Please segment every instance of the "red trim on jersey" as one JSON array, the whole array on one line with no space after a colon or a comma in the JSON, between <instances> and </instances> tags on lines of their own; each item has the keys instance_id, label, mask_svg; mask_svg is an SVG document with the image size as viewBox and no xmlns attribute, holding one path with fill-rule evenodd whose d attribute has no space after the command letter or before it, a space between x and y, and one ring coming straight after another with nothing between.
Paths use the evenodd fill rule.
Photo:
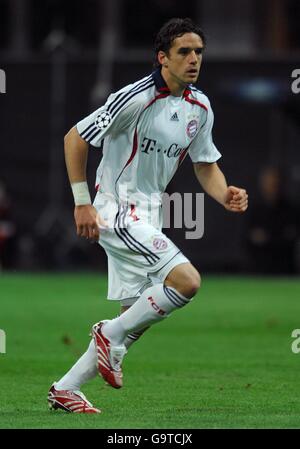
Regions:
<instances>
[{"instance_id":1,"label":"red trim on jersey","mask_svg":"<svg viewBox=\"0 0 300 449\"><path fill-rule=\"evenodd\" d=\"M193 104L195 104L202 108L208 112L208 110L207 106L203 104L198 101L193 99L188 96L190 92L185 96L185 100L190 103Z\"/></svg>"},{"instance_id":2,"label":"red trim on jersey","mask_svg":"<svg viewBox=\"0 0 300 449\"><path fill-rule=\"evenodd\" d=\"M131 163L137 153L138 145L137 126L136 126L134 135L132 152L129 158L117 179L116 183L114 184L116 185L119 179L128 165ZM158 95L147 104L142 112L143 112L149 107L157 100L163 98L164 98L170 95L170 92L168 88L167 91ZM164 89L166 88L161 88Z\"/></svg>"},{"instance_id":3,"label":"red trim on jersey","mask_svg":"<svg viewBox=\"0 0 300 449\"><path fill-rule=\"evenodd\" d=\"M188 146L181 154L179 157L178 162L178 168L179 166L183 161L187 154L188 148Z\"/></svg>"},{"instance_id":4,"label":"red trim on jersey","mask_svg":"<svg viewBox=\"0 0 300 449\"><path fill-rule=\"evenodd\" d=\"M160 99L165 98L170 95L170 93L169 89L164 93L162 93L158 95L148 103L149 104L145 106L144 110L145 110L149 107L155 102L156 102L156 100Z\"/></svg>"},{"instance_id":5,"label":"red trim on jersey","mask_svg":"<svg viewBox=\"0 0 300 449\"><path fill-rule=\"evenodd\" d=\"M186 88L183 93L183 97L186 98L191 92L192 91L188 88Z\"/></svg>"},{"instance_id":6,"label":"red trim on jersey","mask_svg":"<svg viewBox=\"0 0 300 449\"><path fill-rule=\"evenodd\" d=\"M98 193L100 186L100 184L98 184L95 186L95 189Z\"/></svg>"},{"instance_id":7,"label":"red trim on jersey","mask_svg":"<svg viewBox=\"0 0 300 449\"><path fill-rule=\"evenodd\" d=\"M133 142L133 147L132 152L123 170L131 163L136 154L138 147L137 128L135 130ZM169 89L168 92L162 93L158 95L153 99L150 102L144 109L144 110L151 106L156 100L167 97L170 93Z\"/></svg>"},{"instance_id":8,"label":"red trim on jersey","mask_svg":"<svg viewBox=\"0 0 300 449\"><path fill-rule=\"evenodd\" d=\"M136 154L138 147L137 130L138 129L135 129L132 152L129 159L128 160L123 170L131 163Z\"/></svg>"},{"instance_id":9,"label":"red trim on jersey","mask_svg":"<svg viewBox=\"0 0 300 449\"><path fill-rule=\"evenodd\" d=\"M190 93L191 95L191 90L187 88L186 88L183 94L184 97L186 101L192 104L195 104L204 109L207 111L209 111L208 110L207 106L194 99L189 97Z\"/></svg>"},{"instance_id":10,"label":"red trim on jersey","mask_svg":"<svg viewBox=\"0 0 300 449\"><path fill-rule=\"evenodd\" d=\"M162 87L158 89L160 92L163 91L170 93L170 89L167 87Z\"/></svg>"},{"instance_id":11,"label":"red trim on jersey","mask_svg":"<svg viewBox=\"0 0 300 449\"><path fill-rule=\"evenodd\" d=\"M177 170L185 158L188 152L188 150L192 142L191 142L186 149L182 152L180 156L179 155Z\"/></svg>"}]
</instances>

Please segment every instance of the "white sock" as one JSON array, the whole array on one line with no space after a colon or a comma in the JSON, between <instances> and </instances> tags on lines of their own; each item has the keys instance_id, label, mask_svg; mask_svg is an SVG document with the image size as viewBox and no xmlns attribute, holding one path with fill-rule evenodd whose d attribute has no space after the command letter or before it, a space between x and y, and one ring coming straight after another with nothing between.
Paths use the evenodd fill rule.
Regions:
<instances>
[{"instance_id":1,"label":"white sock","mask_svg":"<svg viewBox=\"0 0 300 449\"><path fill-rule=\"evenodd\" d=\"M128 350L130 346L134 343L139 340L139 339L148 328L149 327L147 327L135 332L133 332L127 335L123 343L124 343L125 346L127 350Z\"/></svg>"},{"instance_id":2,"label":"white sock","mask_svg":"<svg viewBox=\"0 0 300 449\"><path fill-rule=\"evenodd\" d=\"M186 298L171 287L167 287L162 284L157 284L145 290L137 301L127 310L118 317L105 323L103 327L103 334L115 345L123 344L126 337L129 333L138 331L167 317L170 312L185 305L190 302L190 299Z\"/></svg>"},{"instance_id":3,"label":"white sock","mask_svg":"<svg viewBox=\"0 0 300 449\"><path fill-rule=\"evenodd\" d=\"M85 383L90 380L96 376L98 372L97 367L97 356L94 342L92 339L87 350L80 358L75 364L55 385L55 389L60 390L80 390L81 385Z\"/></svg>"}]
</instances>

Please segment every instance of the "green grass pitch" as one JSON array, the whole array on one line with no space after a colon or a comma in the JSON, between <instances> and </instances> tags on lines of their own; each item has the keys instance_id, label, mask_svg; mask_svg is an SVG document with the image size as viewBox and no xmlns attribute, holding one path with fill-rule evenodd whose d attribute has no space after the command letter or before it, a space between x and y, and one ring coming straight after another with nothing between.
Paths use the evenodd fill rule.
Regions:
<instances>
[{"instance_id":1,"label":"green grass pitch","mask_svg":"<svg viewBox=\"0 0 300 449\"><path fill-rule=\"evenodd\" d=\"M292 330L300 327L300 281L296 279L270 279L219 277L205 277L199 293L192 303L153 327L130 350L124 362L124 388L118 391L106 386L99 376L81 389L93 404L102 409L103 414L94 416L49 412L46 401L47 391L52 382L59 379L71 366L88 345L90 326L98 320L116 316L119 304L106 301L106 276L80 274L72 275L25 275L2 274L0 278L0 328L6 331L6 354L0 354L0 428L147 428L151 429L168 428L300 428L300 403L299 399L300 381L299 371L300 355L292 352Z\"/></svg>"}]
</instances>

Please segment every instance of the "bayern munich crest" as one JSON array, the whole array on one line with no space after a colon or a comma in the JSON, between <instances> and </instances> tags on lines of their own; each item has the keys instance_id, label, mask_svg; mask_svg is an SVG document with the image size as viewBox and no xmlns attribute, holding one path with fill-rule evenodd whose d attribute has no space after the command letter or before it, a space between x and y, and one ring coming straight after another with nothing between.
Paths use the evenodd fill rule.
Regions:
<instances>
[{"instance_id":1,"label":"bayern munich crest","mask_svg":"<svg viewBox=\"0 0 300 449\"><path fill-rule=\"evenodd\" d=\"M111 116L109 112L107 111L103 111L96 117L95 124L96 127L101 130L104 129L110 124L111 120Z\"/></svg>"},{"instance_id":2,"label":"bayern munich crest","mask_svg":"<svg viewBox=\"0 0 300 449\"><path fill-rule=\"evenodd\" d=\"M153 245L155 249L159 250L163 250L167 248L167 243L164 239L160 238L155 238L153 241Z\"/></svg>"},{"instance_id":3,"label":"bayern munich crest","mask_svg":"<svg viewBox=\"0 0 300 449\"><path fill-rule=\"evenodd\" d=\"M197 120L194 119L189 122L187 126L187 134L189 138L193 138L196 134L198 128L198 124Z\"/></svg>"}]
</instances>

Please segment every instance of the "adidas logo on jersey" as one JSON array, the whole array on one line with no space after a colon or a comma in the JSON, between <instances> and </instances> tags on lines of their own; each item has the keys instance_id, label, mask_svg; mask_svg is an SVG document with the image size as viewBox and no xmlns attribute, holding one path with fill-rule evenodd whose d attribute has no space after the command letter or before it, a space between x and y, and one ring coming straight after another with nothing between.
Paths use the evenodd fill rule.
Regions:
<instances>
[{"instance_id":1,"label":"adidas logo on jersey","mask_svg":"<svg viewBox=\"0 0 300 449\"><path fill-rule=\"evenodd\" d=\"M179 121L179 119L176 111L171 117L170 120L173 121Z\"/></svg>"}]
</instances>

